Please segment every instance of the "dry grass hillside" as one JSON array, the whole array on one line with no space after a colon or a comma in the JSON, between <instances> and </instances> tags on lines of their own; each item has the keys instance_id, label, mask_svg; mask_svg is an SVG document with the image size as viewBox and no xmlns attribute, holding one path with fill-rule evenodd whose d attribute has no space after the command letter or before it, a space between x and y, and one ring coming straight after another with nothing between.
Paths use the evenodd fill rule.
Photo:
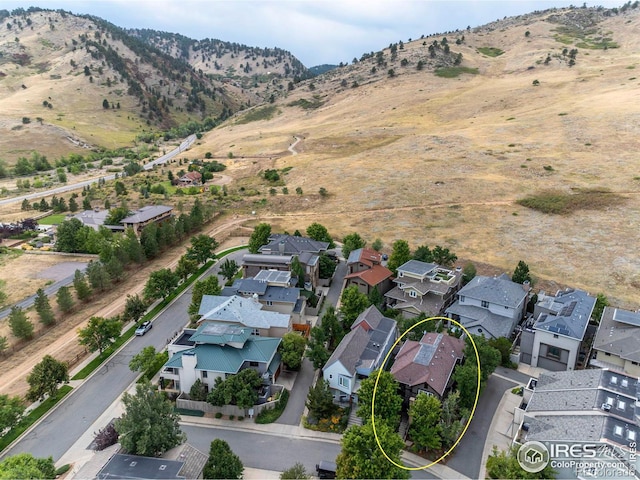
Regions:
<instances>
[{"instance_id":1,"label":"dry grass hillside","mask_svg":"<svg viewBox=\"0 0 640 480\"><path fill-rule=\"evenodd\" d=\"M640 130L638 119L640 52L640 15L636 9L609 18L590 9L539 13L447 35L452 52L463 53L462 67L478 68L478 73L449 78L436 76L431 68L416 70L417 59L429 60L426 46L443 35L405 43L393 63L385 50L384 76L372 74L373 58L301 84L273 106L255 108L252 118L272 118L242 123L242 117L208 133L192 154L198 156L209 150L216 155L276 155L292 144L294 135L305 139L295 147L299 154L264 163L265 168L292 168L285 177L290 195L277 194L256 215L289 232L318 220L339 238L356 230L370 242L379 236L389 248L395 239L407 239L413 248L423 244L449 246L461 259L490 263L510 272L521 258L539 278L607 294L610 298L637 309L640 280L640 262L635 251L640 239L640 174L635 147ZM567 214L549 214L517 205L516 200L551 190L566 195L595 191L606 192ZM478 52L484 46L504 51L496 57ZM578 50L573 67L564 48ZM325 187L330 195L319 201L318 188ZM611 48L585 48L595 47L605 37ZM293 196L295 187L301 187L305 195ZM460 46L453 42L465 35ZM385 75L392 67L396 76Z\"/></svg>"}]
</instances>

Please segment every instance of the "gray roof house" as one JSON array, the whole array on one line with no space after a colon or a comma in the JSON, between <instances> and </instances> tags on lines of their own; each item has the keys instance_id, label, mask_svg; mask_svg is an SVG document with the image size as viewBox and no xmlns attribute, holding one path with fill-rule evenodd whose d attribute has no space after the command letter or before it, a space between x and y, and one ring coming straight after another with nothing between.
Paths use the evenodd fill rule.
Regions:
<instances>
[{"instance_id":1,"label":"gray roof house","mask_svg":"<svg viewBox=\"0 0 640 480\"><path fill-rule=\"evenodd\" d=\"M121 220L122 225L126 228L132 228L137 235L139 235L144 227L152 223L158 223L171 217L174 207L161 205L154 205L152 206L146 206L137 210L131 215Z\"/></svg>"},{"instance_id":2,"label":"gray roof house","mask_svg":"<svg viewBox=\"0 0 640 480\"><path fill-rule=\"evenodd\" d=\"M445 308L451 304L459 288L462 274L460 270L450 270L433 263L429 263L416 260L410 260L397 268L397 277L393 280L397 285L385 294L388 304L391 308L400 310L407 316L417 316L422 313L433 316L440 314Z\"/></svg>"},{"instance_id":3,"label":"gray roof house","mask_svg":"<svg viewBox=\"0 0 640 480\"><path fill-rule=\"evenodd\" d=\"M595 444L598 458L592 460L604 462L603 468L612 471L624 464L623 470L638 471L640 460L631 455L629 447L640 439L640 411L636 404L640 387L637 377L633 377L605 369L589 369L585 370L547 372L540 374L539 379L531 379L524 390L522 404L514 412L514 421L518 427L514 440L515 445L523 444L528 441L573 443L580 444L588 443ZM559 466L558 478L611 478L617 475L593 476L592 472L576 470L577 465ZM620 475L625 478L634 478L626 475Z\"/></svg>"},{"instance_id":4,"label":"gray roof house","mask_svg":"<svg viewBox=\"0 0 640 480\"><path fill-rule=\"evenodd\" d=\"M538 293L538 301L535 306L533 319L528 322L522 332L520 340L520 361L529 365L554 371L575 369L580 354L590 318L597 299L582 290L568 289L557 292L555 296L549 296L542 292Z\"/></svg>"},{"instance_id":5,"label":"gray roof house","mask_svg":"<svg viewBox=\"0 0 640 480\"><path fill-rule=\"evenodd\" d=\"M498 277L476 276L457 293L457 300L445 310L446 314L463 325L471 334L482 335L489 338L509 337L518 323L523 317L526 306L529 288L528 284L522 285L511 281L509 277L504 274Z\"/></svg>"},{"instance_id":6,"label":"gray roof house","mask_svg":"<svg viewBox=\"0 0 640 480\"><path fill-rule=\"evenodd\" d=\"M248 328L253 335L258 335L274 337L281 337L292 329L291 315L265 310L262 304L255 298L246 298L236 295L229 297L223 296L203 295L199 310L200 317L199 324L211 321L240 325Z\"/></svg>"},{"instance_id":7,"label":"gray roof house","mask_svg":"<svg viewBox=\"0 0 640 480\"><path fill-rule=\"evenodd\" d=\"M304 252L319 254L328 249L329 243L314 240L310 238L294 236L283 234L274 234L269 237L269 243L260 247L259 252L266 255L298 255Z\"/></svg>"},{"instance_id":8,"label":"gray roof house","mask_svg":"<svg viewBox=\"0 0 640 480\"><path fill-rule=\"evenodd\" d=\"M231 296L235 295L247 298L257 299L265 311L273 311L285 314L293 315L299 320L304 312L305 302L301 300L300 289L292 285L293 281L290 272L263 270L255 277L249 278L237 279L232 285L222 289L220 296Z\"/></svg>"},{"instance_id":9,"label":"gray roof house","mask_svg":"<svg viewBox=\"0 0 640 480\"><path fill-rule=\"evenodd\" d=\"M591 367L606 368L621 371L628 375L640 377L640 313L613 307L607 305L603 312L592 347L593 352L590 362Z\"/></svg>"},{"instance_id":10,"label":"gray roof house","mask_svg":"<svg viewBox=\"0 0 640 480\"><path fill-rule=\"evenodd\" d=\"M397 324L395 320L386 317L374 306L370 306L356 318L351 328L334 351L323 368L323 377L335 393L334 398L344 397L358 399L355 395L360 385L359 379L368 377L375 370L381 367L384 360L397 338Z\"/></svg>"}]
</instances>

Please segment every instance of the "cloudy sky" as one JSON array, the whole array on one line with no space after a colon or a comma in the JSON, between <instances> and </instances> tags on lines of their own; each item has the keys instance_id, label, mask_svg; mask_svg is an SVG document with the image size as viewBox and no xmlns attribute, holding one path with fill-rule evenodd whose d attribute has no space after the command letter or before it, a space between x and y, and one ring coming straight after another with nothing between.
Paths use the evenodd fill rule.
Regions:
<instances>
[{"instance_id":1,"label":"cloudy sky","mask_svg":"<svg viewBox=\"0 0 640 480\"><path fill-rule=\"evenodd\" d=\"M258 47L277 47L290 51L307 67L328 63L348 62L364 53L380 50L393 42L452 30L478 26L500 18L555 7L582 5L583 1L547 0L450 0L446 1L430 0L1 0L0 8L11 10L18 7L27 8L32 5L52 9L63 9L74 13L95 15L123 28L147 28L177 33L196 39L212 38ZM608 8L622 5L624 1L601 0L593 3L587 2L588 6L602 5Z\"/></svg>"}]
</instances>

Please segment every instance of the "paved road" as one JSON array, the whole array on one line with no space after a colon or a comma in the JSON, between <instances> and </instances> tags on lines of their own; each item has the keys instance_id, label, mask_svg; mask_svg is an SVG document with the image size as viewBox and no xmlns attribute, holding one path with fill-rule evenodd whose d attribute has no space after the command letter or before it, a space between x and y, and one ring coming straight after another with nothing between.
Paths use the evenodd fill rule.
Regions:
<instances>
[{"instance_id":1,"label":"paved road","mask_svg":"<svg viewBox=\"0 0 640 480\"><path fill-rule=\"evenodd\" d=\"M297 375L287 406L282 414L276 423L291 425L299 425L304 412L306 400L309 389L312 385L315 372L313 365L307 358L304 358L301 368ZM340 262L336 269L329 291L324 301L323 311L330 305L335 306L340 294L341 288L346 272L346 262ZM318 324L321 322L319 318Z\"/></svg>"},{"instance_id":2,"label":"paved road","mask_svg":"<svg viewBox=\"0 0 640 480\"><path fill-rule=\"evenodd\" d=\"M45 293L49 298L49 302L52 303L54 296L62 286L67 286L72 284L74 279L75 273L74 274L45 287L44 288ZM14 304L16 306L26 309L32 306L35 301L36 295L34 294ZM0 311L0 320L1 320L8 316L11 311L11 307L10 307ZM87 264L86 263L78 262L78 269L85 272Z\"/></svg>"},{"instance_id":3,"label":"paved road","mask_svg":"<svg viewBox=\"0 0 640 480\"><path fill-rule=\"evenodd\" d=\"M187 310L191 301L192 287L190 287L154 320L153 327L145 336L135 337L119 352L115 355L99 370L71 393L65 400L31 431L9 449L4 451L1 458L23 452L29 452L38 457L52 456L55 462L67 451L136 378L137 374L129 370L128 364L132 357L149 344L159 350L163 348L172 337L189 322ZM230 254L227 258L236 259L241 258L243 251L238 251ZM219 261L205 276L219 273Z\"/></svg>"},{"instance_id":4,"label":"paved road","mask_svg":"<svg viewBox=\"0 0 640 480\"><path fill-rule=\"evenodd\" d=\"M282 471L292 466L297 462L302 463L308 472L315 472L315 465L321 460L329 460L334 461L341 449L340 445L334 442L318 439L293 438L267 434L192 425L182 423L181 428L187 434L188 442L201 451L207 454L211 440L218 438L226 441L234 452L238 455L245 467L275 471ZM434 479L439 478L427 471L412 472L412 478L427 479Z\"/></svg>"},{"instance_id":5,"label":"paved road","mask_svg":"<svg viewBox=\"0 0 640 480\"><path fill-rule=\"evenodd\" d=\"M92 184L97 183L99 179L112 180L115 178L115 174L109 174L95 179L83 181L47 190L10 198L0 200L0 205L10 204L12 203L21 202L25 199L29 200L53 195L79 189ZM156 165L163 164L177 155L189 148L196 138L196 135L191 135L181 143L178 147L166 154L142 166L146 170L150 170Z\"/></svg>"},{"instance_id":6,"label":"paved road","mask_svg":"<svg viewBox=\"0 0 640 480\"><path fill-rule=\"evenodd\" d=\"M484 447L492 420L504 393L507 389L526 382L529 377L522 373L514 370L498 367L492 376L488 380L484 390L482 391L475 414L467 431L447 462L447 466L470 478L479 478L481 464Z\"/></svg>"}]
</instances>

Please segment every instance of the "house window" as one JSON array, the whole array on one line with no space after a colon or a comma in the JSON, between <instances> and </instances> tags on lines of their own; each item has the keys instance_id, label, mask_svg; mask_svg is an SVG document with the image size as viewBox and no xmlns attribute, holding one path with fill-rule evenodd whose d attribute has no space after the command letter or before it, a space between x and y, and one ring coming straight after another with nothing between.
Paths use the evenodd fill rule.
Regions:
<instances>
[{"instance_id":1,"label":"house window","mask_svg":"<svg viewBox=\"0 0 640 480\"><path fill-rule=\"evenodd\" d=\"M559 360L561 355L561 349L557 347L552 346L548 346L547 350L547 354L546 356L550 358Z\"/></svg>"},{"instance_id":2,"label":"house window","mask_svg":"<svg viewBox=\"0 0 640 480\"><path fill-rule=\"evenodd\" d=\"M481 301L481 306L484 308L489 308L489 303L490 302L482 300L484 301Z\"/></svg>"},{"instance_id":3,"label":"house window","mask_svg":"<svg viewBox=\"0 0 640 480\"><path fill-rule=\"evenodd\" d=\"M555 334L554 333L553 338L559 338L557 334Z\"/></svg>"},{"instance_id":4,"label":"house window","mask_svg":"<svg viewBox=\"0 0 640 480\"><path fill-rule=\"evenodd\" d=\"M342 387L346 388L350 388L350 382L349 378L344 376L340 376L339 379L339 385Z\"/></svg>"},{"instance_id":5,"label":"house window","mask_svg":"<svg viewBox=\"0 0 640 480\"><path fill-rule=\"evenodd\" d=\"M271 301L266 301L266 306L272 306L273 304L273 302Z\"/></svg>"},{"instance_id":6,"label":"house window","mask_svg":"<svg viewBox=\"0 0 640 480\"><path fill-rule=\"evenodd\" d=\"M413 298L416 298L417 296L417 292L414 290L410 290L409 292L409 296Z\"/></svg>"},{"instance_id":7,"label":"house window","mask_svg":"<svg viewBox=\"0 0 640 480\"><path fill-rule=\"evenodd\" d=\"M605 356L610 356L612 355L608 352L605 352Z\"/></svg>"},{"instance_id":8,"label":"house window","mask_svg":"<svg viewBox=\"0 0 640 480\"><path fill-rule=\"evenodd\" d=\"M257 367L259 366L259 362L249 362L250 367Z\"/></svg>"},{"instance_id":9,"label":"house window","mask_svg":"<svg viewBox=\"0 0 640 480\"><path fill-rule=\"evenodd\" d=\"M202 378L204 379L208 378L208 372L206 371L202 371Z\"/></svg>"},{"instance_id":10,"label":"house window","mask_svg":"<svg viewBox=\"0 0 640 480\"><path fill-rule=\"evenodd\" d=\"M460 296L459 299L460 302L463 303L465 302L465 296Z\"/></svg>"},{"instance_id":11,"label":"house window","mask_svg":"<svg viewBox=\"0 0 640 480\"><path fill-rule=\"evenodd\" d=\"M260 336L260 333L258 329L256 328L255 327L252 331L252 335L256 336Z\"/></svg>"},{"instance_id":12,"label":"house window","mask_svg":"<svg viewBox=\"0 0 640 480\"><path fill-rule=\"evenodd\" d=\"M632 363L631 361L632 365L638 366L640 364L638 362L632 361Z\"/></svg>"},{"instance_id":13,"label":"house window","mask_svg":"<svg viewBox=\"0 0 640 480\"><path fill-rule=\"evenodd\" d=\"M398 277L403 277L403 271L398 271Z\"/></svg>"}]
</instances>

